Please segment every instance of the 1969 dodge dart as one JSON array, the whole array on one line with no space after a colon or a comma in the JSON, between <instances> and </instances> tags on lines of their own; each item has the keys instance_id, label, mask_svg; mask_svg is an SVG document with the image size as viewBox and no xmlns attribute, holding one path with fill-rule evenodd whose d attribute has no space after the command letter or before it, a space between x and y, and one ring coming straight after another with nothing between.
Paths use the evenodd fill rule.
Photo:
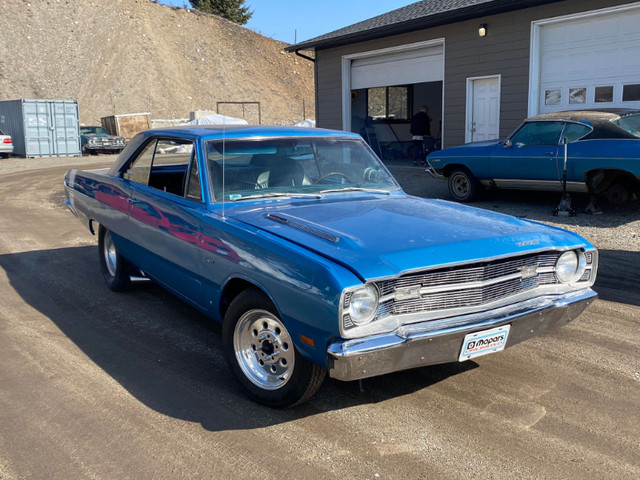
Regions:
<instances>
[{"instance_id":1,"label":"1969 dodge dart","mask_svg":"<svg viewBox=\"0 0 640 480\"><path fill-rule=\"evenodd\" d=\"M250 397L272 407L289 407L307 400L320 386L327 371L332 378L349 381L427 365L468 360L503 349L574 320L597 295L591 288L596 278L598 252L583 238L561 229L445 201L420 199L405 194L358 134L317 129L246 127L181 127L143 132L134 137L109 170L68 171L64 180L68 208L98 237L100 270L109 289L119 291L128 288L132 277L148 277L222 324L223 347L231 368Z\"/></svg>"}]
</instances>

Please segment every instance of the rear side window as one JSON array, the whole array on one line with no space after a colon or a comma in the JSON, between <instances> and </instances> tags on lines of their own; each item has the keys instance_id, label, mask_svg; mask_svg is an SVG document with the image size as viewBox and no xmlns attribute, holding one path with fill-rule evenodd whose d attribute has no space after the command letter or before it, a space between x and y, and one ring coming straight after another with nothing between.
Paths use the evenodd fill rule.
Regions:
<instances>
[{"instance_id":1,"label":"rear side window","mask_svg":"<svg viewBox=\"0 0 640 480\"><path fill-rule=\"evenodd\" d=\"M524 124L510 139L513 145L518 146L549 145L559 145L560 137L564 126L564 122L553 122L545 121L543 122L529 122Z\"/></svg>"},{"instance_id":2,"label":"rear side window","mask_svg":"<svg viewBox=\"0 0 640 480\"><path fill-rule=\"evenodd\" d=\"M586 125L575 123L567 123L562 136L567 138L567 143L570 143L579 139L589 134L592 130L592 128Z\"/></svg>"},{"instance_id":3,"label":"rear side window","mask_svg":"<svg viewBox=\"0 0 640 480\"><path fill-rule=\"evenodd\" d=\"M148 185L151 166L156 145L156 141L154 140L147 144L134 160L130 163L128 168L123 174L123 178L139 184Z\"/></svg>"},{"instance_id":4,"label":"rear side window","mask_svg":"<svg viewBox=\"0 0 640 480\"><path fill-rule=\"evenodd\" d=\"M188 140L162 138L149 142L124 172L123 177L137 183L149 186L168 193L198 201L202 200L201 186L193 142Z\"/></svg>"}]
</instances>

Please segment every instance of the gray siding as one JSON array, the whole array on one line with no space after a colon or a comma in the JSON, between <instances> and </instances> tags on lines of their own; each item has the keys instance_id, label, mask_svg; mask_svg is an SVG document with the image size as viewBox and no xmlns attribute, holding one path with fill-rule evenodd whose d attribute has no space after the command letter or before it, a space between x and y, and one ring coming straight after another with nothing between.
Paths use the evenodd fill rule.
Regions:
<instances>
[{"instance_id":1,"label":"gray siding","mask_svg":"<svg viewBox=\"0 0 640 480\"><path fill-rule=\"evenodd\" d=\"M470 77L501 74L500 136L506 136L527 116L528 98L530 33L532 21L625 4L634 2L615 0L569 0L551 4L467 21L330 49L321 49L316 52L316 119L319 127L342 129L341 56L440 38L445 38L444 114L443 125L445 147L461 144L465 139L466 79ZM480 23L488 24L488 34L485 38L478 37L477 28Z\"/></svg>"}]
</instances>

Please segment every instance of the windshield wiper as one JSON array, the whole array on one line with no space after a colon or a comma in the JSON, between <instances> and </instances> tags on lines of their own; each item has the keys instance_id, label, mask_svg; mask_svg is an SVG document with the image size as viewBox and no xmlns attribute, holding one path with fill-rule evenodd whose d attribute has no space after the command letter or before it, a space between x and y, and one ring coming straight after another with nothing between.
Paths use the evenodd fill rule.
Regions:
<instances>
[{"instance_id":1,"label":"windshield wiper","mask_svg":"<svg viewBox=\"0 0 640 480\"><path fill-rule=\"evenodd\" d=\"M257 194L239 197L237 198L229 198L233 202L246 200L264 198L313 198L318 199L322 198L320 194L300 193L274 192L269 192L267 193Z\"/></svg>"},{"instance_id":2,"label":"windshield wiper","mask_svg":"<svg viewBox=\"0 0 640 480\"><path fill-rule=\"evenodd\" d=\"M328 189L318 192L322 194L328 193L351 192L358 192L379 193L389 195L390 191L382 189L378 189L362 187L346 187L342 188Z\"/></svg>"}]
</instances>

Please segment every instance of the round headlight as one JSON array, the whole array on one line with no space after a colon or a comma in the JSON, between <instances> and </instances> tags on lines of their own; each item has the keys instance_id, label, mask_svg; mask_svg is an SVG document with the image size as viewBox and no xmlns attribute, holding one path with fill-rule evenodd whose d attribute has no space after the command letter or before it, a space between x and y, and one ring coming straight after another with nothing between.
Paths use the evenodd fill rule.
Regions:
<instances>
[{"instance_id":1,"label":"round headlight","mask_svg":"<svg viewBox=\"0 0 640 480\"><path fill-rule=\"evenodd\" d=\"M372 321L378 308L378 290L372 285L368 285L353 292L348 308L348 312L353 323L358 326L366 324Z\"/></svg>"},{"instance_id":2,"label":"round headlight","mask_svg":"<svg viewBox=\"0 0 640 480\"><path fill-rule=\"evenodd\" d=\"M569 251L562 254L557 260L555 268L555 273L558 280L562 283L569 283L578 279L581 275L584 268L584 262L580 262L578 254L574 251Z\"/></svg>"}]
</instances>

